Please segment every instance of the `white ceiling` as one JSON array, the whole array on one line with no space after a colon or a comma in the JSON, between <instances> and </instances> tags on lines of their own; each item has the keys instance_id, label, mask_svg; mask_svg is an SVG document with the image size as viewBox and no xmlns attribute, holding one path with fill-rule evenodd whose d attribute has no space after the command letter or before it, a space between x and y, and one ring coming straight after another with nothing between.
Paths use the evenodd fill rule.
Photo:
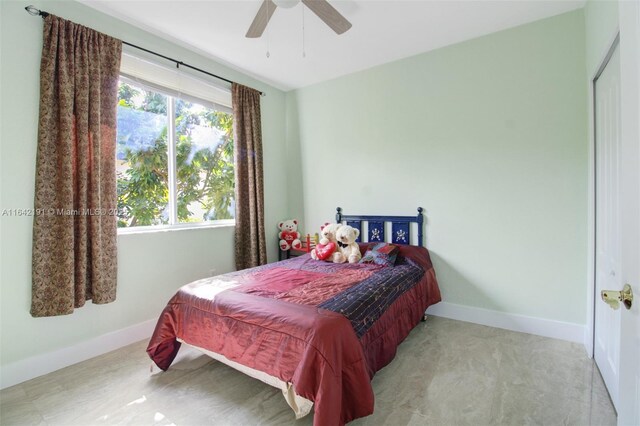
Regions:
<instances>
[{"instance_id":1,"label":"white ceiling","mask_svg":"<svg viewBox=\"0 0 640 426\"><path fill-rule=\"evenodd\" d=\"M277 8L262 38L249 40L244 36L261 4L261 0L238 0L232 1L210 0L189 1L167 0L81 0L84 4L200 52L216 60L284 90L302 87L438 48L582 7L585 0L522 0L500 1L478 0L469 1L383 0L330 0L331 4L354 25L350 30L338 36L308 9L301 4L289 9ZM302 24L303 10L305 26L304 34L306 57L302 56L303 37Z\"/></svg>"}]
</instances>

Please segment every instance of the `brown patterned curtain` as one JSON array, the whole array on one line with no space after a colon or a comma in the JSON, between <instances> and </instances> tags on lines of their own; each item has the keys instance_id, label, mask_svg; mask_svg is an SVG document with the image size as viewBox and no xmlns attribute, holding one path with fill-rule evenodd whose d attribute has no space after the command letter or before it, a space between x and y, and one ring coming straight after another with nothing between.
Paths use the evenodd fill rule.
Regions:
<instances>
[{"instance_id":1,"label":"brown patterned curtain","mask_svg":"<svg viewBox=\"0 0 640 426\"><path fill-rule=\"evenodd\" d=\"M40 108L36 176L35 201L36 214L33 231L33 275L31 315L35 317L69 314L77 307L82 307L87 299L98 304L113 302L116 296L117 232L115 212L117 207L115 157L117 95L122 45L121 41L50 14L44 21L44 38L41 63L40 84Z\"/></svg>"},{"instance_id":2,"label":"brown patterned curtain","mask_svg":"<svg viewBox=\"0 0 640 426\"><path fill-rule=\"evenodd\" d=\"M261 265L267 263L264 218L263 173L260 96L260 92L250 88L234 83L232 87L232 98L234 118L235 198L236 205L235 216L236 225L235 230L235 262L238 270Z\"/></svg>"}]
</instances>

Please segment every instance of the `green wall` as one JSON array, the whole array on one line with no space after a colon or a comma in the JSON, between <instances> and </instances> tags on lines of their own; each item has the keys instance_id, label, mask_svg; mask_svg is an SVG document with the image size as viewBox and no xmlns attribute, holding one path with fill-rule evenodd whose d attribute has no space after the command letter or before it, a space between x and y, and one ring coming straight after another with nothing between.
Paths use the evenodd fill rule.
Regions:
<instances>
[{"instance_id":1,"label":"green wall","mask_svg":"<svg viewBox=\"0 0 640 426\"><path fill-rule=\"evenodd\" d=\"M114 303L100 306L89 303L72 315L53 318L32 318L29 314L31 287L31 261L32 217L0 217L0 325L1 329L0 356L2 366L37 355L73 345L103 334L156 318L169 298L178 287L192 280L210 275L212 271L221 273L233 270L233 227L173 231L119 236L118 300ZM0 5L1 43L0 186L0 209L33 208L39 86L39 65L42 42L42 19L29 16L23 9L28 3L3 0ZM273 232L267 227L269 258L272 262L277 259L276 223L288 214L288 200L286 191L282 190L287 184L285 133L285 97L284 93L195 53L75 2L33 1L35 6L87 26L178 59L261 90L267 94L262 100L265 176L265 205L267 226L273 224Z\"/></svg>"},{"instance_id":2,"label":"green wall","mask_svg":"<svg viewBox=\"0 0 640 426\"><path fill-rule=\"evenodd\" d=\"M287 130L288 144L300 143L302 197L292 199L291 207L304 212L305 223L312 228L332 219L336 205L353 214L413 214L417 206L425 207L427 244L430 248L445 302L578 324L586 323L587 219L587 91L585 67L585 39L583 10L578 10L287 93L287 123L297 123Z\"/></svg>"},{"instance_id":3,"label":"green wall","mask_svg":"<svg viewBox=\"0 0 640 426\"><path fill-rule=\"evenodd\" d=\"M275 223L288 216L301 218L306 232L331 219L338 204L348 213L412 214L418 205L426 207L426 234L446 302L580 324L586 323L588 127L587 83L617 23L616 2L589 2L585 9L507 30L285 94L205 57L72 1L40 1L33 4L64 17L195 65L267 92L262 100L265 159L266 220L270 262L276 259ZM123 235L119 237L119 291L116 303L99 306L88 304L70 316L34 319L29 316L31 276L31 218L0 218L0 367L155 318L178 286L195 279L233 269L233 227ZM32 208L38 111L39 65L42 34L42 21L25 14L22 3L0 1L0 208Z\"/></svg>"},{"instance_id":4,"label":"green wall","mask_svg":"<svg viewBox=\"0 0 640 426\"><path fill-rule=\"evenodd\" d=\"M592 80L605 57L617 34L619 25L618 19L618 1L614 0L598 1L591 0L587 2L584 9L585 21L586 55L587 79Z\"/></svg>"}]
</instances>

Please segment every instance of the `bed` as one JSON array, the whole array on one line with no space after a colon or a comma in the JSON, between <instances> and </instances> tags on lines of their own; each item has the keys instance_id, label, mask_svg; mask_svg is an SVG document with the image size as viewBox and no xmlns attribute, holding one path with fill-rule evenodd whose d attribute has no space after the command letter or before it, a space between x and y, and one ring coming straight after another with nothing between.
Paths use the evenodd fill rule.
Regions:
<instances>
[{"instance_id":1,"label":"bed","mask_svg":"<svg viewBox=\"0 0 640 426\"><path fill-rule=\"evenodd\" d=\"M314 260L308 255L200 280L184 286L173 296L161 314L147 349L148 354L161 370L168 369L182 344L187 344L251 376L281 389L297 418L308 414L314 405L314 425L341 425L374 412L374 398L371 383L374 374L394 359L398 346L421 320L427 307L440 301L440 294L434 270L423 240L423 211L420 207L416 216L376 216L344 215L341 208L337 208L336 221L358 228L363 241L358 241L363 254L370 245L385 241L400 247L394 267L375 264L337 264Z\"/></svg>"}]
</instances>

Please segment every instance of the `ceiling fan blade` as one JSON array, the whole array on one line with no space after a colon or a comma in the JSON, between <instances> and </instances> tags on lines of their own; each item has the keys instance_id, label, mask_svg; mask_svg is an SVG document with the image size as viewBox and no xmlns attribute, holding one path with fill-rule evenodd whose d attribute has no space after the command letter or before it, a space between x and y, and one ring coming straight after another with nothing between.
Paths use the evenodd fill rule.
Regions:
<instances>
[{"instance_id":1,"label":"ceiling fan blade","mask_svg":"<svg viewBox=\"0 0 640 426\"><path fill-rule=\"evenodd\" d=\"M303 5L304 4L333 30L338 34L342 34L351 28L352 24L345 18L330 4L325 0L302 0Z\"/></svg>"},{"instance_id":2,"label":"ceiling fan blade","mask_svg":"<svg viewBox=\"0 0 640 426\"><path fill-rule=\"evenodd\" d=\"M259 38L263 33L267 25L277 6L272 0L264 0L246 34L246 38Z\"/></svg>"}]
</instances>

